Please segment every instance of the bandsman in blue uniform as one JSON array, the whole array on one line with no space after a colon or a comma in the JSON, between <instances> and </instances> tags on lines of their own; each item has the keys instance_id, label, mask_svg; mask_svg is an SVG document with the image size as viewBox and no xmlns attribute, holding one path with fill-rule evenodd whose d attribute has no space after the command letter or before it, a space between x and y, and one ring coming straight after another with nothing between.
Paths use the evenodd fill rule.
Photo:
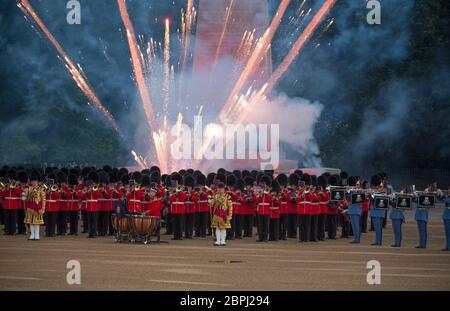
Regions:
<instances>
[{"instance_id":1,"label":"bandsman in blue uniform","mask_svg":"<svg viewBox=\"0 0 450 311\"><path fill-rule=\"evenodd\" d=\"M450 185L449 188L446 194L445 195L442 191L438 191L438 197L444 202L445 206L442 218L443 218L445 232L446 240L446 244L444 248L441 250L445 251L449 251L450 249Z\"/></svg>"},{"instance_id":2,"label":"bandsman in blue uniform","mask_svg":"<svg viewBox=\"0 0 450 311\"><path fill-rule=\"evenodd\" d=\"M415 214L415 221L417 222L419 234L419 245L416 246L416 248L423 249L427 247L427 225L429 217L428 214L428 208L420 207L419 204L419 200L417 197L417 206ZM424 191L427 192L431 191L432 187L430 186Z\"/></svg>"},{"instance_id":3,"label":"bandsman in blue uniform","mask_svg":"<svg viewBox=\"0 0 450 311\"><path fill-rule=\"evenodd\" d=\"M371 207L369 211L370 216L374 227L375 233L375 242L371 245L382 245L382 235L383 223L386 217L386 212L389 206L387 196L387 190L383 186L378 174L371 177L371 183L372 187L378 187L377 191L376 189L377 194L371 195Z\"/></svg>"},{"instance_id":4,"label":"bandsman in blue uniform","mask_svg":"<svg viewBox=\"0 0 450 311\"><path fill-rule=\"evenodd\" d=\"M391 205L392 209L390 214L390 218L392 222L393 234L394 241L391 247L401 247L402 235L402 225L405 221L404 210L401 208L410 208L411 201L408 204L407 199L401 197L394 197L391 201ZM400 193L400 195L405 194L403 195L408 195L408 189L404 188ZM399 202L397 201L402 200Z\"/></svg>"},{"instance_id":5,"label":"bandsman in blue uniform","mask_svg":"<svg viewBox=\"0 0 450 311\"><path fill-rule=\"evenodd\" d=\"M348 215L350 216L351 222L351 227L353 232L354 238L355 239L349 243L360 244L361 234L360 220L362 213L362 204L364 201L363 199L360 203L350 202L349 206L348 207ZM352 187L356 187L357 180L355 176L350 176L348 179L348 186ZM348 193L351 195L352 193L353 192Z\"/></svg>"}]
</instances>

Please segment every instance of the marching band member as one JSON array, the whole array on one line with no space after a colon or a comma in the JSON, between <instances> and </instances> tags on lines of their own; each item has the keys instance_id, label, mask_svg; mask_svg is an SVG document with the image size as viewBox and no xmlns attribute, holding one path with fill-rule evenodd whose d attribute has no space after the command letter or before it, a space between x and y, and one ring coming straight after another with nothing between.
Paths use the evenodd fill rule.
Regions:
<instances>
[{"instance_id":1,"label":"marching band member","mask_svg":"<svg viewBox=\"0 0 450 311\"><path fill-rule=\"evenodd\" d=\"M323 176L323 175L318 177L318 189L319 207L320 213L318 216L318 240L320 241L324 241L325 239L325 230L327 219L327 215L328 211L327 208L327 204L329 200L329 193L325 189L327 185L327 180L326 176Z\"/></svg>"},{"instance_id":2,"label":"marching band member","mask_svg":"<svg viewBox=\"0 0 450 311\"><path fill-rule=\"evenodd\" d=\"M173 220L173 240L183 240L183 235L185 220L185 209L186 195L182 189L182 185L177 182L181 179L177 177L179 176L178 172L172 175L172 181L176 184L175 188L172 192L169 197L169 201L171 205L171 212Z\"/></svg>"},{"instance_id":3,"label":"marching band member","mask_svg":"<svg viewBox=\"0 0 450 311\"><path fill-rule=\"evenodd\" d=\"M350 205L348 205L348 214L350 217L350 222L354 237L354 240L349 243L354 243L358 244L360 243L361 235L360 218L362 213L362 201L361 204L355 204L351 202L350 201ZM356 183L357 181L355 177L351 175L348 179L348 185L351 187L356 187Z\"/></svg>"},{"instance_id":4,"label":"marching band member","mask_svg":"<svg viewBox=\"0 0 450 311\"><path fill-rule=\"evenodd\" d=\"M197 176L196 184L199 186L198 192L197 211L196 234L198 231L198 237L205 238L207 233L207 229L209 216L209 211L210 211L208 202L210 195L209 191L206 187L206 177L202 174Z\"/></svg>"},{"instance_id":5,"label":"marching band member","mask_svg":"<svg viewBox=\"0 0 450 311\"><path fill-rule=\"evenodd\" d=\"M166 230L165 234L168 235L172 235L173 233L173 219L171 209L171 204L169 201L169 197L170 195L174 190L171 184L171 177L170 175L166 175L163 180L166 190L163 199L163 208L166 212L165 216L166 226Z\"/></svg>"},{"instance_id":6,"label":"marching band member","mask_svg":"<svg viewBox=\"0 0 450 311\"><path fill-rule=\"evenodd\" d=\"M394 237L394 243L390 246L395 247L401 247L402 235L402 225L405 220L405 218L404 214L402 210L398 208L396 208L398 198L392 198L391 203L392 209L389 217L392 221L392 225ZM407 194L409 189L405 188L399 193L403 194Z\"/></svg>"},{"instance_id":7,"label":"marching band member","mask_svg":"<svg viewBox=\"0 0 450 311\"><path fill-rule=\"evenodd\" d=\"M138 177L136 176L132 177L132 178L129 182L130 186L126 195L127 207L128 213L133 214L141 214L142 212L142 199L144 195L144 191L142 190L140 185L141 179L141 177L138 178L139 182L135 179L133 179Z\"/></svg>"},{"instance_id":8,"label":"marching band member","mask_svg":"<svg viewBox=\"0 0 450 311\"><path fill-rule=\"evenodd\" d=\"M99 174L99 184L101 196L98 200L99 204L98 221L98 236L106 236L108 233L110 218L110 210L113 209L114 204L113 201L113 195L112 190L109 186L109 174L102 170Z\"/></svg>"},{"instance_id":9,"label":"marching band member","mask_svg":"<svg viewBox=\"0 0 450 311\"><path fill-rule=\"evenodd\" d=\"M280 186L280 194L281 198L280 207L280 230L279 235L281 240L287 240L288 214L288 199L287 201L288 194L288 190L286 186L287 186L288 178L285 174L279 174L276 179L278 182Z\"/></svg>"},{"instance_id":10,"label":"marching band member","mask_svg":"<svg viewBox=\"0 0 450 311\"><path fill-rule=\"evenodd\" d=\"M417 222L419 234L419 245L416 246L416 248L423 249L427 247L427 233L428 213L428 209L417 206L415 214L415 221ZM431 191L432 188L430 184L426 190L425 188L425 192Z\"/></svg>"},{"instance_id":11,"label":"marching band member","mask_svg":"<svg viewBox=\"0 0 450 311\"><path fill-rule=\"evenodd\" d=\"M318 240L318 218L320 214L320 204L319 206L320 198L320 192L318 188L317 187L317 183L315 182L312 189L311 190L311 226L310 239L309 241L317 242Z\"/></svg>"},{"instance_id":12,"label":"marching band member","mask_svg":"<svg viewBox=\"0 0 450 311\"><path fill-rule=\"evenodd\" d=\"M109 188L111 190L112 194L111 203L113 203L109 205L109 209L107 214L109 226L108 227L108 235L111 236L114 234L114 230L113 225L111 220L113 214L117 212L115 211L120 208L122 198L124 193L124 189L123 185L120 185L119 182L117 174L112 172L111 174L110 172L109 179L110 183Z\"/></svg>"},{"instance_id":13,"label":"marching band member","mask_svg":"<svg viewBox=\"0 0 450 311\"><path fill-rule=\"evenodd\" d=\"M297 189L299 182L300 177L296 173L289 175L289 181L290 191L288 197L290 198L287 200L288 206L288 214L287 218L288 218L287 230L288 238L297 238L297 230L300 217L298 213L298 204L299 200L298 196Z\"/></svg>"},{"instance_id":14,"label":"marching band member","mask_svg":"<svg viewBox=\"0 0 450 311\"><path fill-rule=\"evenodd\" d=\"M245 188L244 199L241 204L242 208L243 217L244 237L253 237L253 230L254 216L256 208L257 200L255 192L253 190L254 180L252 176L247 176L244 178Z\"/></svg>"},{"instance_id":15,"label":"marching band member","mask_svg":"<svg viewBox=\"0 0 450 311\"><path fill-rule=\"evenodd\" d=\"M69 213L69 225L70 231L69 235L78 235L78 226L80 206L80 194L82 190L82 183L79 183L77 175L71 173L68 178L69 188L68 186L65 193L65 197L67 201Z\"/></svg>"},{"instance_id":16,"label":"marching band member","mask_svg":"<svg viewBox=\"0 0 450 311\"><path fill-rule=\"evenodd\" d=\"M88 174L88 180L91 182L87 184L88 188L83 190L83 194L82 199L85 203L87 215L88 225L88 238L93 238L97 237L98 232L98 214L100 209L99 204L99 200L102 196L99 185L98 186L99 178L97 171L93 171Z\"/></svg>"},{"instance_id":17,"label":"marching band member","mask_svg":"<svg viewBox=\"0 0 450 311\"><path fill-rule=\"evenodd\" d=\"M273 197L270 191L270 185L269 187L270 180L269 176L266 175L261 177L261 183L264 187L263 192L258 192L257 197L257 206L258 228L258 238L257 242L267 242L268 240L269 231L270 211L270 206L272 205Z\"/></svg>"},{"instance_id":18,"label":"marching band member","mask_svg":"<svg viewBox=\"0 0 450 311\"><path fill-rule=\"evenodd\" d=\"M26 226L24 221L25 217L25 212L26 206L25 208L26 201L22 198L19 202L19 207L17 211L17 233L20 235L26 234ZM20 183L20 188L21 190L25 189L28 185L28 175L26 171L22 170L18 172L18 179Z\"/></svg>"},{"instance_id":19,"label":"marching band member","mask_svg":"<svg viewBox=\"0 0 450 311\"><path fill-rule=\"evenodd\" d=\"M46 196L42 186L38 185L38 176L34 171L30 177L31 185L24 189L24 197L26 201L26 206L24 223L29 225L30 235L28 240L40 240L40 227L44 222L43 215L45 211Z\"/></svg>"},{"instance_id":20,"label":"marching band member","mask_svg":"<svg viewBox=\"0 0 450 311\"><path fill-rule=\"evenodd\" d=\"M446 246L441 250L445 251L449 251L450 249L450 185L449 188L446 194L442 193L444 192L440 190L438 190L438 197L444 202L445 206L444 211L442 217L444 224L445 233L446 239Z\"/></svg>"},{"instance_id":21,"label":"marching band member","mask_svg":"<svg viewBox=\"0 0 450 311\"><path fill-rule=\"evenodd\" d=\"M226 192L229 197L232 201L233 212L233 216L230 222L231 224L231 228L227 229L227 237L225 237L229 240L234 240L235 236L234 233L235 229L236 211L235 207L236 207L237 203L233 200L235 192L236 176L234 174L230 174L225 177L226 184Z\"/></svg>"},{"instance_id":22,"label":"marching band member","mask_svg":"<svg viewBox=\"0 0 450 311\"><path fill-rule=\"evenodd\" d=\"M329 198L327 206L327 214L326 218L327 222L327 226L326 224L328 234L328 238L334 240L336 239L337 227L339 213L341 206L342 201L336 200L331 198L331 192L328 192L328 196ZM339 183L339 175L334 175L329 177L328 184L331 186L337 186Z\"/></svg>"},{"instance_id":23,"label":"marching band member","mask_svg":"<svg viewBox=\"0 0 450 311\"><path fill-rule=\"evenodd\" d=\"M213 229L215 229L216 239L215 246L226 246L226 229L228 229L232 226L230 222L233 214L231 200L225 192L225 184L222 182L217 182L217 193L212 197L211 201L212 215L213 213L211 224Z\"/></svg>"},{"instance_id":24,"label":"marching band member","mask_svg":"<svg viewBox=\"0 0 450 311\"><path fill-rule=\"evenodd\" d=\"M299 233L301 242L307 242L310 240L311 226L311 214L312 216L311 206L312 196L310 188L311 180L310 176L307 174L303 174L301 178L304 186L299 192L300 198L300 202L298 203L299 225Z\"/></svg>"},{"instance_id":25,"label":"marching band member","mask_svg":"<svg viewBox=\"0 0 450 311\"><path fill-rule=\"evenodd\" d=\"M382 245L382 238L383 220L385 217L385 209L378 209L375 205L375 196L371 195L370 198L365 198L370 200L370 207L369 212L371 219L375 232L375 236L376 240L372 245ZM378 193L384 193L383 189L380 187L381 179L379 175L374 175L371 179L371 185L374 189L374 187L378 187Z\"/></svg>"},{"instance_id":26,"label":"marching band member","mask_svg":"<svg viewBox=\"0 0 450 311\"><path fill-rule=\"evenodd\" d=\"M242 225L243 221L243 210L242 203L244 199L243 191L244 191L245 184L243 179L237 179L234 187L235 191L232 196L233 212L234 223L233 234L236 239L242 239L242 235L243 229Z\"/></svg>"},{"instance_id":27,"label":"marching band member","mask_svg":"<svg viewBox=\"0 0 450 311\"><path fill-rule=\"evenodd\" d=\"M48 185L51 185L47 191L46 198L46 211L44 215L46 237L56 237L56 230L57 220L59 208L59 201L61 197L61 193L57 183L55 183L57 176L53 171L52 173L48 174L48 180L47 178Z\"/></svg>"},{"instance_id":28,"label":"marching band member","mask_svg":"<svg viewBox=\"0 0 450 311\"><path fill-rule=\"evenodd\" d=\"M20 200L21 202L22 191L20 187L17 182L17 173L15 169L10 169L7 174L8 182L5 186L3 201L4 214L5 228L5 235L16 235L17 214L17 210L19 209Z\"/></svg>"},{"instance_id":29,"label":"marching band member","mask_svg":"<svg viewBox=\"0 0 450 311\"><path fill-rule=\"evenodd\" d=\"M367 233L367 228L368 220L370 205L370 200L367 196L366 199L362 206L361 223L361 232L363 233ZM366 181L358 180L358 184L359 183L363 185L363 189L366 189L367 187L367 183Z\"/></svg>"},{"instance_id":30,"label":"marching band member","mask_svg":"<svg viewBox=\"0 0 450 311\"><path fill-rule=\"evenodd\" d=\"M67 227L67 221L69 210L68 197L66 196L68 191L67 182L67 176L64 172L60 171L57 176L58 183L60 187L60 197L58 201L59 207L57 217L57 234L61 236L66 235Z\"/></svg>"},{"instance_id":31,"label":"marching band member","mask_svg":"<svg viewBox=\"0 0 450 311\"><path fill-rule=\"evenodd\" d=\"M190 175L184 175L183 181L185 188L185 227L185 232L184 237L188 239L193 239L194 223L196 208L196 203L198 199L197 193L194 190L195 178Z\"/></svg>"},{"instance_id":32,"label":"marching band member","mask_svg":"<svg viewBox=\"0 0 450 311\"><path fill-rule=\"evenodd\" d=\"M283 199L280 186L277 180L273 180L271 186L271 194L273 198L272 203L270 207L270 212L269 235L269 241L279 241L280 225L280 209Z\"/></svg>"}]
</instances>

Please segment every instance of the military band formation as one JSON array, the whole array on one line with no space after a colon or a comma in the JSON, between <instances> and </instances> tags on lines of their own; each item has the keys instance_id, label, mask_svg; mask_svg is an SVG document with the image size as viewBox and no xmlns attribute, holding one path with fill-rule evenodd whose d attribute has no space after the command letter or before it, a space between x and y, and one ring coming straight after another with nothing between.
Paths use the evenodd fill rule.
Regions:
<instances>
[{"instance_id":1,"label":"military band formation","mask_svg":"<svg viewBox=\"0 0 450 311\"><path fill-rule=\"evenodd\" d=\"M443 217L446 244L443 250L450 250L450 199L448 190L441 191L430 186L422 192L406 187L396 194L388 187L386 173L374 174L369 183L358 176L349 176L345 171L338 174L325 173L319 176L309 175L298 170L290 174L276 174L272 171L227 171L221 168L215 173L204 174L197 170L189 169L162 175L157 166L140 171L130 172L125 168L113 168L105 165L101 170L91 167L58 168L54 167L38 168L4 167L0 170L0 192L1 220L6 235L27 234L30 241L40 240L40 226L45 225L45 237L78 235L79 226L89 238L114 235L119 242L124 240L150 242L152 237L160 241L161 228L165 229L164 234L173 235L173 240L204 238L208 235L214 236L216 246L225 246L227 240L252 238L256 229L257 242L263 242L296 239L303 243L337 239L339 231L341 238L354 238L350 243L360 243L362 234L371 230L375 231L374 245L382 245L383 230L389 217L392 222L393 236L392 247L402 247L402 226L406 213L414 209L419 236L417 248L426 248L428 213L440 199L445 205Z\"/></svg>"}]
</instances>

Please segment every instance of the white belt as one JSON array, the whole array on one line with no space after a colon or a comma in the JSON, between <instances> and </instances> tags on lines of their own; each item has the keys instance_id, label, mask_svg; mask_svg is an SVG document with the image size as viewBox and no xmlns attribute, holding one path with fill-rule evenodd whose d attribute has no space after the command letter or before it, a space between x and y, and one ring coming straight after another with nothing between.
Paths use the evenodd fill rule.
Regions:
<instances>
[{"instance_id":1,"label":"white belt","mask_svg":"<svg viewBox=\"0 0 450 311\"><path fill-rule=\"evenodd\" d=\"M54 200L46 200L46 202L56 203L58 201Z\"/></svg>"},{"instance_id":2,"label":"white belt","mask_svg":"<svg viewBox=\"0 0 450 311\"><path fill-rule=\"evenodd\" d=\"M3 199L7 199L11 200L15 199L19 200L22 198L16 197L6 197Z\"/></svg>"},{"instance_id":3,"label":"white belt","mask_svg":"<svg viewBox=\"0 0 450 311\"><path fill-rule=\"evenodd\" d=\"M171 204L173 205L174 204L186 204L183 202L172 202Z\"/></svg>"},{"instance_id":4,"label":"white belt","mask_svg":"<svg viewBox=\"0 0 450 311\"><path fill-rule=\"evenodd\" d=\"M201 200L203 201L198 201L198 203L208 203L208 201L206 200Z\"/></svg>"},{"instance_id":5,"label":"white belt","mask_svg":"<svg viewBox=\"0 0 450 311\"><path fill-rule=\"evenodd\" d=\"M98 202L98 200L85 200L85 202Z\"/></svg>"},{"instance_id":6,"label":"white belt","mask_svg":"<svg viewBox=\"0 0 450 311\"><path fill-rule=\"evenodd\" d=\"M237 205L241 205L241 203L237 202L233 202L233 204Z\"/></svg>"},{"instance_id":7,"label":"white belt","mask_svg":"<svg viewBox=\"0 0 450 311\"><path fill-rule=\"evenodd\" d=\"M280 208L278 207L270 207L270 210L277 210Z\"/></svg>"},{"instance_id":8,"label":"white belt","mask_svg":"<svg viewBox=\"0 0 450 311\"><path fill-rule=\"evenodd\" d=\"M269 205L269 203L259 203L259 205Z\"/></svg>"},{"instance_id":9,"label":"white belt","mask_svg":"<svg viewBox=\"0 0 450 311\"><path fill-rule=\"evenodd\" d=\"M142 201L131 199L133 200L128 200L131 202L140 202Z\"/></svg>"}]
</instances>

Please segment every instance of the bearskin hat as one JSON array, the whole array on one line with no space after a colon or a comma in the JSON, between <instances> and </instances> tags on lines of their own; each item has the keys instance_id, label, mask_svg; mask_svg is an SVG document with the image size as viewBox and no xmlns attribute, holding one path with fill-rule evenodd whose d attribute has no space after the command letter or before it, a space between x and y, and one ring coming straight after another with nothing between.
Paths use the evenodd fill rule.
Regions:
<instances>
[{"instance_id":1,"label":"bearskin hat","mask_svg":"<svg viewBox=\"0 0 450 311\"><path fill-rule=\"evenodd\" d=\"M322 175L318 177L317 180L318 185L322 187L323 189L327 187L328 181L326 176Z\"/></svg>"},{"instance_id":2,"label":"bearskin hat","mask_svg":"<svg viewBox=\"0 0 450 311\"><path fill-rule=\"evenodd\" d=\"M224 174L220 173L216 174L215 178L215 182L219 181L225 183L226 181L226 176Z\"/></svg>"},{"instance_id":3,"label":"bearskin hat","mask_svg":"<svg viewBox=\"0 0 450 311\"><path fill-rule=\"evenodd\" d=\"M215 178L216 174L214 173L209 173L207 176L207 185L210 186L214 183Z\"/></svg>"},{"instance_id":4,"label":"bearskin hat","mask_svg":"<svg viewBox=\"0 0 450 311\"><path fill-rule=\"evenodd\" d=\"M88 180L90 180L94 182L94 183L98 183L99 181L99 174L95 171L91 171L88 175Z\"/></svg>"},{"instance_id":5,"label":"bearskin hat","mask_svg":"<svg viewBox=\"0 0 450 311\"><path fill-rule=\"evenodd\" d=\"M298 175L294 173L290 175L288 181L289 179L289 185L299 186L298 185L298 183L300 179Z\"/></svg>"},{"instance_id":6,"label":"bearskin hat","mask_svg":"<svg viewBox=\"0 0 450 311\"><path fill-rule=\"evenodd\" d=\"M263 184L267 186L270 186L272 181L272 177L271 179L270 175L262 175L259 179L258 184Z\"/></svg>"},{"instance_id":7,"label":"bearskin hat","mask_svg":"<svg viewBox=\"0 0 450 311\"><path fill-rule=\"evenodd\" d=\"M371 177L371 186L377 186L377 187L381 184L382 180L380 175L376 174Z\"/></svg>"},{"instance_id":8,"label":"bearskin hat","mask_svg":"<svg viewBox=\"0 0 450 311\"><path fill-rule=\"evenodd\" d=\"M243 191L245 187L245 183L243 179L237 179L235 184L234 187L239 190L242 191Z\"/></svg>"},{"instance_id":9,"label":"bearskin hat","mask_svg":"<svg viewBox=\"0 0 450 311\"><path fill-rule=\"evenodd\" d=\"M330 177L328 180L329 185L334 186L338 186L340 182L340 176L336 174L331 176Z\"/></svg>"},{"instance_id":10,"label":"bearskin hat","mask_svg":"<svg viewBox=\"0 0 450 311\"><path fill-rule=\"evenodd\" d=\"M281 191L279 182L276 180L272 180L271 187L271 191L274 192L279 192Z\"/></svg>"},{"instance_id":11,"label":"bearskin hat","mask_svg":"<svg viewBox=\"0 0 450 311\"><path fill-rule=\"evenodd\" d=\"M129 173L125 173L120 176L120 180L122 184L122 185L126 185L129 184L130 178L128 174Z\"/></svg>"},{"instance_id":12,"label":"bearskin hat","mask_svg":"<svg viewBox=\"0 0 450 311\"><path fill-rule=\"evenodd\" d=\"M160 172L156 171L155 171L151 173L150 177L150 181L153 183L160 184L161 180Z\"/></svg>"},{"instance_id":13,"label":"bearskin hat","mask_svg":"<svg viewBox=\"0 0 450 311\"><path fill-rule=\"evenodd\" d=\"M315 187L318 186L318 179L316 175L311 175L311 185Z\"/></svg>"},{"instance_id":14,"label":"bearskin hat","mask_svg":"<svg viewBox=\"0 0 450 311\"><path fill-rule=\"evenodd\" d=\"M141 184L142 180L142 175L141 173L136 171L131 174L131 179L135 181L137 184Z\"/></svg>"},{"instance_id":15,"label":"bearskin hat","mask_svg":"<svg viewBox=\"0 0 450 311\"><path fill-rule=\"evenodd\" d=\"M141 169L141 174L144 175L150 175L151 173L150 169L143 169L142 171Z\"/></svg>"},{"instance_id":16,"label":"bearskin hat","mask_svg":"<svg viewBox=\"0 0 450 311\"><path fill-rule=\"evenodd\" d=\"M254 180L252 176L247 176L244 178L245 186L253 186L254 184Z\"/></svg>"},{"instance_id":17,"label":"bearskin hat","mask_svg":"<svg viewBox=\"0 0 450 311\"><path fill-rule=\"evenodd\" d=\"M177 172L182 176L184 176L186 174L186 170L185 169L181 169Z\"/></svg>"},{"instance_id":18,"label":"bearskin hat","mask_svg":"<svg viewBox=\"0 0 450 311\"><path fill-rule=\"evenodd\" d=\"M59 184L63 183L67 183L67 176L62 170L57 173L57 181Z\"/></svg>"},{"instance_id":19,"label":"bearskin hat","mask_svg":"<svg viewBox=\"0 0 450 311\"><path fill-rule=\"evenodd\" d=\"M184 186L189 187L194 187L195 185L195 181L193 177L191 176L193 175L185 175L183 182Z\"/></svg>"},{"instance_id":20,"label":"bearskin hat","mask_svg":"<svg viewBox=\"0 0 450 311\"><path fill-rule=\"evenodd\" d=\"M241 179L242 177L242 172L239 170L233 170L232 173L237 179Z\"/></svg>"},{"instance_id":21,"label":"bearskin hat","mask_svg":"<svg viewBox=\"0 0 450 311\"><path fill-rule=\"evenodd\" d=\"M305 184L306 185L311 185L312 183L312 179L310 175L308 174L303 174L301 177L301 182L302 180Z\"/></svg>"},{"instance_id":22,"label":"bearskin hat","mask_svg":"<svg viewBox=\"0 0 450 311\"><path fill-rule=\"evenodd\" d=\"M171 175L166 175L164 179L163 178L164 184L165 187L170 187L171 185Z\"/></svg>"},{"instance_id":23,"label":"bearskin hat","mask_svg":"<svg viewBox=\"0 0 450 311\"><path fill-rule=\"evenodd\" d=\"M76 186L78 183L78 179L77 175L73 174L70 174L68 177L68 181L69 185L74 186Z\"/></svg>"},{"instance_id":24,"label":"bearskin hat","mask_svg":"<svg viewBox=\"0 0 450 311\"><path fill-rule=\"evenodd\" d=\"M286 187L288 182L288 178L286 174L282 173L280 174L276 177L276 179L278 182L280 186Z\"/></svg>"},{"instance_id":25,"label":"bearskin hat","mask_svg":"<svg viewBox=\"0 0 450 311\"><path fill-rule=\"evenodd\" d=\"M28 175L26 171L22 170L17 173L18 177L18 181L24 184L28 182Z\"/></svg>"},{"instance_id":26,"label":"bearskin hat","mask_svg":"<svg viewBox=\"0 0 450 311\"><path fill-rule=\"evenodd\" d=\"M157 166L154 166L150 167L150 172L159 171L157 172L161 173L160 168Z\"/></svg>"},{"instance_id":27,"label":"bearskin hat","mask_svg":"<svg viewBox=\"0 0 450 311\"><path fill-rule=\"evenodd\" d=\"M246 170L243 170L242 173L242 178L246 178L244 177L251 175L250 171Z\"/></svg>"},{"instance_id":28,"label":"bearskin hat","mask_svg":"<svg viewBox=\"0 0 450 311\"><path fill-rule=\"evenodd\" d=\"M99 174L99 183L104 184L109 184L110 180L109 175L106 171L101 171L97 174Z\"/></svg>"},{"instance_id":29,"label":"bearskin hat","mask_svg":"<svg viewBox=\"0 0 450 311\"><path fill-rule=\"evenodd\" d=\"M200 185L204 186L206 185L206 181L207 181L205 176L201 173L196 176L196 185Z\"/></svg>"},{"instance_id":30,"label":"bearskin hat","mask_svg":"<svg viewBox=\"0 0 450 311\"><path fill-rule=\"evenodd\" d=\"M224 168L220 168L217 170L217 174L224 174L225 175L226 174L226 170Z\"/></svg>"},{"instance_id":31,"label":"bearskin hat","mask_svg":"<svg viewBox=\"0 0 450 311\"><path fill-rule=\"evenodd\" d=\"M16 169L12 168L8 170L7 174L7 178L11 180L17 180L18 178L17 172Z\"/></svg>"},{"instance_id":32,"label":"bearskin hat","mask_svg":"<svg viewBox=\"0 0 450 311\"><path fill-rule=\"evenodd\" d=\"M112 167L110 165L106 165L104 166L103 167L103 171L107 172L105 173L110 173L112 171Z\"/></svg>"},{"instance_id":33,"label":"bearskin hat","mask_svg":"<svg viewBox=\"0 0 450 311\"><path fill-rule=\"evenodd\" d=\"M226 185L229 187L233 187L235 184L237 179L235 175L231 174L230 174L226 176Z\"/></svg>"},{"instance_id":34,"label":"bearskin hat","mask_svg":"<svg viewBox=\"0 0 450 311\"><path fill-rule=\"evenodd\" d=\"M90 172L91 172L91 168L89 167L85 167L81 170L81 174L83 177L87 177ZM48 176L48 173L47 174Z\"/></svg>"},{"instance_id":35,"label":"bearskin hat","mask_svg":"<svg viewBox=\"0 0 450 311\"><path fill-rule=\"evenodd\" d=\"M173 181L177 181L175 182L180 185L183 183L183 177L180 173L176 172L175 172L171 174L171 182Z\"/></svg>"},{"instance_id":36,"label":"bearskin hat","mask_svg":"<svg viewBox=\"0 0 450 311\"><path fill-rule=\"evenodd\" d=\"M151 182L151 180L150 176L145 174L146 175L142 175L142 184L140 184L144 187L146 187L150 186Z\"/></svg>"}]
</instances>

